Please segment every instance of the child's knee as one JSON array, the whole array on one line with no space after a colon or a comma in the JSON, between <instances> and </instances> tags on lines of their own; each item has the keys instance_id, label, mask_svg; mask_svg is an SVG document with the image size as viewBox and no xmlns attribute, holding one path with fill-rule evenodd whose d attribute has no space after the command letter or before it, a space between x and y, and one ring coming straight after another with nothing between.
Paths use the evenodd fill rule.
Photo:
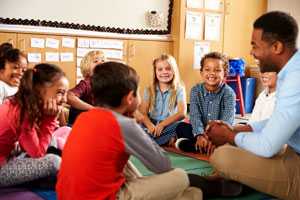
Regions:
<instances>
[{"instance_id":1,"label":"child's knee","mask_svg":"<svg viewBox=\"0 0 300 200\"><path fill-rule=\"evenodd\" d=\"M56 174L58 171L60 167L61 161L61 157L57 155L53 154L48 154L44 157L46 157L47 163L48 166L50 171L51 175L56 175Z\"/></svg>"}]
</instances>

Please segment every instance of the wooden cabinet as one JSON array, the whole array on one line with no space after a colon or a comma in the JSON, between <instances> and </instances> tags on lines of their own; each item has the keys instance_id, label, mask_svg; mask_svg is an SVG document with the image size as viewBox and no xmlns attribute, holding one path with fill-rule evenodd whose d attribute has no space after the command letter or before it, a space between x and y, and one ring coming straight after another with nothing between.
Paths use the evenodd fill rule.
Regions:
<instances>
[{"instance_id":1,"label":"wooden cabinet","mask_svg":"<svg viewBox=\"0 0 300 200\"><path fill-rule=\"evenodd\" d=\"M17 37L17 33L1 33L0 31L0 44L5 42L9 42L10 43L14 45L12 46L16 46Z\"/></svg>"}]
</instances>

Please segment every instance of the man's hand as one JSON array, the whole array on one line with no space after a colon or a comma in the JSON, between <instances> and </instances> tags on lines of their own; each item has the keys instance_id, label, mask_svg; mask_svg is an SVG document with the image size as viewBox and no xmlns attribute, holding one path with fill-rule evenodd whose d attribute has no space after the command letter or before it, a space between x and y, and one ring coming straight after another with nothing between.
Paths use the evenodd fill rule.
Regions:
<instances>
[{"instance_id":1,"label":"man's hand","mask_svg":"<svg viewBox=\"0 0 300 200\"><path fill-rule=\"evenodd\" d=\"M234 138L236 134L235 132L234 132L232 127L223 122L217 121L213 121L211 122L210 122L206 130L206 133L211 141L217 146L220 146L226 144L224 143L229 143L233 145L234 145Z\"/></svg>"},{"instance_id":2,"label":"man's hand","mask_svg":"<svg viewBox=\"0 0 300 200\"><path fill-rule=\"evenodd\" d=\"M205 129L206 132L210 130L209 129L213 126L217 124L218 125L222 125L226 127L228 129L232 131L234 131L234 128L228 124L221 120L212 120L214 121L209 121Z\"/></svg>"}]
</instances>

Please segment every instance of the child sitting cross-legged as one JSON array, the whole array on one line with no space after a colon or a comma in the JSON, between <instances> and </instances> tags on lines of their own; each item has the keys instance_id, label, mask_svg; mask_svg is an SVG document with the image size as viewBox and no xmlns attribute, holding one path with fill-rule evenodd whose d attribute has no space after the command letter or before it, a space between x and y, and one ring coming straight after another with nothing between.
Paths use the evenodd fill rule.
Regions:
<instances>
[{"instance_id":1,"label":"child sitting cross-legged","mask_svg":"<svg viewBox=\"0 0 300 200\"><path fill-rule=\"evenodd\" d=\"M0 107L0 187L4 187L23 184L51 176L55 177L60 165L61 158L52 151L47 153L53 135L61 131L61 127L57 129L57 117L63 108L63 104L66 103L66 94L69 83L63 71L57 66L49 64L38 64L32 69L28 69L24 74L20 81L18 92L13 96L8 98Z\"/></svg>"},{"instance_id":2,"label":"child sitting cross-legged","mask_svg":"<svg viewBox=\"0 0 300 200\"><path fill-rule=\"evenodd\" d=\"M165 200L184 199L192 199L198 200L202 198L201 190L189 186L189 180L187 175L183 169L173 169L169 159L164 155L164 151L153 141L145 133L132 117L139 104L140 98L138 94L138 85L139 79L135 70L125 64L114 62L107 62L95 67L92 79L92 90L94 95L96 107L79 115L73 126L72 131L67 141L63 151L61 168L58 177L58 183L56 187L59 200L96 200L100 199L113 200L117 199L122 200L137 199L150 200L167 199ZM133 165L128 162L130 155L137 157L148 169L157 175L145 177L141 177Z\"/></svg>"},{"instance_id":3,"label":"child sitting cross-legged","mask_svg":"<svg viewBox=\"0 0 300 200\"><path fill-rule=\"evenodd\" d=\"M221 120L231 125L234 123L235 103L235 92L225 83L225 79L228 72L228 59L220 53L216 52L212 52L205 55L201 60L201 64L200 73L203 80L203 83L196 84L191 90L190 99L190 124L188 123L182 122L177 126L176 131L178 139L175 144L178 149L188 152L197 152L209 154L214 150L214 147L205 134L205 128L210 120Z\"/></svg>"},{"instance_id":4,"label":"child sitting cross-legged","mask_svg":"<svg viewBox=\"0 0 300 200\"><path fill-rule=\"evenodd\" d=\"M144 96L140 109L144 117L142 118L141 123L144 129L148 134L152 138L160 145L168 144L172 144L173 141L176 135L175 131L178 124L182 120L183 120L186 114L186 95L185 88L181 80L178 68L174 56L163 54L154 60L153 65L153 82L150 86L145 89Z\"/></svg>"}]
</instances>

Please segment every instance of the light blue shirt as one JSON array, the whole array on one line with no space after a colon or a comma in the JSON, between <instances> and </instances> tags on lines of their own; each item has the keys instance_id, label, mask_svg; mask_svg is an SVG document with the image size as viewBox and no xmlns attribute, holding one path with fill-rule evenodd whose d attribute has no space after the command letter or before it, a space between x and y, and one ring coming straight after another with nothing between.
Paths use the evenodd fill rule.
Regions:
<instances>
[{"instance_id":1,"label":"light blue shirt","mask_svg":"<svg viewBox=\"0 0 300 200\"><path fill-rule=\"evenodd\" d=\"M300 53L298 50L278 74L276 92L276 99L274 111L268 120L250 123L250 125L253 129L253 132L238 133L235 138L236 145L257 155L264 157L271 157L280 151L284 144L288 144L291 147L298 153L300 153Z\"/></svg>"},{"instance_id":2,"label":"light blue shirt","mask_svg":"<svg viewBox=\"0 0 300 200\"><path fill-rule=\"evenodd\" d=\"M177 106L178 102L182 102L186 99L185 92L184 88L181 86L178 87L176 92L176 96L175 107L170 109L169 107L169 103L171 95L171 89L168 90L162 93L157 85L156 89L156 93L155 102L153 110L149 113L149 117L159 122L174 114L178 112L178 110ZM149 93L149 89L147 87L144 92L144 100L146 101L150 101Z\"/></svg>"}]
</instances>

